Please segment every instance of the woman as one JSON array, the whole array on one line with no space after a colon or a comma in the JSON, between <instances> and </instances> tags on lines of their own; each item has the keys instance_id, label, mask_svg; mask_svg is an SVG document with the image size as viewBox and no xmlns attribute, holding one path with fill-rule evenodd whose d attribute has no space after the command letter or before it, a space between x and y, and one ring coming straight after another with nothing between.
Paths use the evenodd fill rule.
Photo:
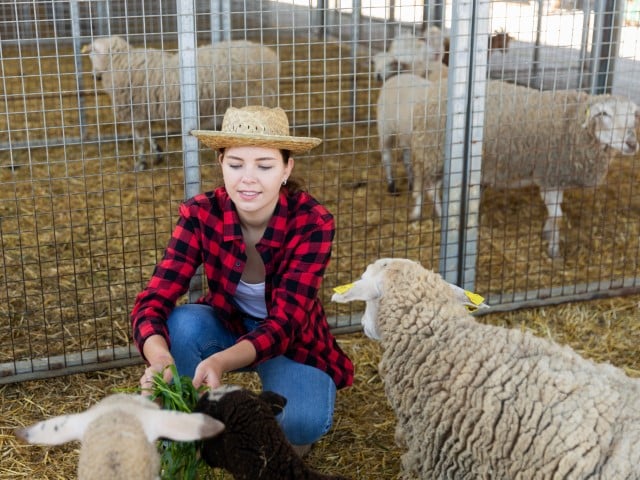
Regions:
<instances>
[{"instance_id":1,"label":"woman","mask_svg":"<svg viewBox=\"0 0 640 480\"><path fill-rule=\"evenodd\" d=\"M180 206L180 216L164 255L146 288L137 296L132 314L134 340L148 366L140 380L143 389L150 389L153 374L164 370L166 380L170 379L166 366L175 363L179 374L191 376L195 387L203 385L212 388L220 386L224 372L251 370L258 372L264 390L274 391L288 399L279 421L290 442L302 453L331 427L336 390L352 384L353 366L331 334L318 293L330 256L335 229L332 215L310 195L289 180L295 162L289 155L307 151L319 144L321 139L290 136L287 116L281 108L252 107L229 108L225 114L221 131L192 131L204 145L218 150L225 185L213 191L197 195ZM191 278L202 263L209 291L195 303L175 307L176 302L188 289Z\"/></svg>"}]
</instances>

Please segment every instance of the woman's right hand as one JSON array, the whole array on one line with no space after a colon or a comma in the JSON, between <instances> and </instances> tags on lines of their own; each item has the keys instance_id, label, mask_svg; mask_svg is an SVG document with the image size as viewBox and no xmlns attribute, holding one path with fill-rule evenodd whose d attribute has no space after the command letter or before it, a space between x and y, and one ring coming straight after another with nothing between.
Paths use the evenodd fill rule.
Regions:
<instances>
[{"instance_id":1,"label":"woman's right hand","mask_svg":"<svg viewBox=\"0 0 640 480\"><path fill-rule=\"evenodd\" d=\"M159 335L155 335L148 338L143 345L143 352L148 364L144 372L139 381L143 395L151 395L153 388L153 378L156 373L162 372L164 381L168 383L172 378L172 371L167 367L175 363L173 358L170 353L165 339Z\"/></svg>"}]
</instances>

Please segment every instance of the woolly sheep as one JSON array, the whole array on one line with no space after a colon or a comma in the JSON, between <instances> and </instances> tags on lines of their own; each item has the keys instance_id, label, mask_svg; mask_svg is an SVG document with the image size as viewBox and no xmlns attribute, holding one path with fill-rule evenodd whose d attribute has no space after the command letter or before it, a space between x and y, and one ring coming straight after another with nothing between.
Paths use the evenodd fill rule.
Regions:
<instances>
[{"instance_id":1,"label":"woolly sheep","mask_svg":"<svg viewBox=\"0 0 640 480\"><path fill-rule=\"evenodd\" d=\"M537 185L548 212L543 232L549 243L548 252L551 257L560 256L560 233L559 226L562 215L561 205L564 190L568 188L591 187L599 186L605 178L615 154L632 155L639 151L636 129L640 123L640 112L637 105L630 100L617 96L588 94L571 90L565 91L541 91L490 79L487 84L482 165L482 185L497 188L518 188ZM413 221L421 218L422 188L434 193L435 203L439 203L438 191L442 168L446 106L446 95L428 95L432 98L414 108L414 131L411 142L415 175L413 194L414 205L410 217ZM441 85L442 93L447 90Z\"/></svg>"},{"instance_id":2,"label":"woolly sheep","mask_svg":"<svg viewBox=\"0 0 640 480\"><path fill-rule=\"evenodd\" d=\"M102 87L111 99L118 121L132 126L136 154L135 171L144 170L149 166L144 156L144 138L148 141L156 162L161 158L161 150L151 135L151 122L158 121L180 128L181 115L180 94L180 62L178 54L152 49L134 48L120 36L98 38L83 48L83 52L89 53L94 74L101 79ZM235 40L197 48L199 115L202 128L212 128L220 124L225 111L230 106L242 107L251 104L261 104L273 107L278 105L279 72L280 68L278 56L272 49L250 41Z\"/></svg>"},{"instance_id":3,"label":"woolly sheep","mask_svg":"<svg viewBox=\"0 0 640 480\"><path fill-rule=\"evenodd\" d=\"M225 424L225 431L216 437L204 440L201 449L202 458L212 467L226 469L237 480L344 480L344 477L325 475L312 471L296 453L279 426L275 416L283 411L286 403L285 398L273 392L265 391L258 394L234 385L225 385L211 391L200 398L195 410L209 415Z\"/></svg>"},{"instance_id":4,"label":"woolly sheep","mask_svg":"<svg viewBox=\"0 0 640 480\"><path fill-rule=\"evenodd\" d=\"M190 414L160 409L158 405L144 396L129 394L115 394L105 398L84 412L55 417L16 431L16 436L27 443L50 445L58 445L71 441L81 441L78 471L78 480L102 480L106 479L131 480L149 480L159 478L160 458L155 441L161 437L177 441L193 441L219 434L225 428L221 422L201 413Z\"/></svg>"},{"instance_id":5,"label":"woolly sheep","mask_svg":"<svg viewBox=\"0 0 640 480\"><path fill-rule=\"evenodd\" d=\"M439 275L408 259L380 259L369 266L352 288L342 294L333 294L336 302L366 301L363 321L366 335L381 341L383 351L379 367L388 398L397 416L396 439L408 449L402 458L403 478L497 478L554 479L558 478L611 480L640 478L640 379L629 378L621 369L582 358L571 349L518 329L510 329L478 323L457 301L453 292Z\"/></svg>"}]
</instances>

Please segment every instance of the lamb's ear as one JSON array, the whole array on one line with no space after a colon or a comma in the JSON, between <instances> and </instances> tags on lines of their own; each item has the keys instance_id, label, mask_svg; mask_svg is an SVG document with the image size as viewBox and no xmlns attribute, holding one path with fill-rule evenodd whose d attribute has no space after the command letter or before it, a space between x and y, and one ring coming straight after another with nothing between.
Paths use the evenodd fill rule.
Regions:
<instances>
[{"instance_id":1,"label":"lamb's ear","mask_svg":"<svg viewBox=\"0 0 640 480\"><path fill-rule=\"evenodd\" d=\"M274 415L280 414L283 410L287 402L286 398L274 392L270 391L264 391L260 393L259 398L261 399L269 405Z\"/></svg>"},{"instance_id":2,"label":"lamb's ear","mask_svg":"<svg viewBox=\"0 0 640 480\"><path fill-rule=\"evenodd\" d=\"M84 434L87 425L96 418L95 411L89 410L81 413L59 416L46 420L38 422L30 426L15 431L15 435L21 440L27 443L33 444L52 445L59 445L71 441L80 441Z\"/></svg>"},{"instance_id":3,"label":"lamb's ear","mask_svg":"<svg viewBox=\"0 0 640 480\"><path fill-rule=\"evenodd\" d=\"M193 441L210 437L220 434L224 429L224 424L210 416L202 413L188 413L164 410L146 409L141 409L137 414L137 416L143 426L146 436L150 443L160 438L165 438L177 441Z\"/></svg>"}]
</instances>

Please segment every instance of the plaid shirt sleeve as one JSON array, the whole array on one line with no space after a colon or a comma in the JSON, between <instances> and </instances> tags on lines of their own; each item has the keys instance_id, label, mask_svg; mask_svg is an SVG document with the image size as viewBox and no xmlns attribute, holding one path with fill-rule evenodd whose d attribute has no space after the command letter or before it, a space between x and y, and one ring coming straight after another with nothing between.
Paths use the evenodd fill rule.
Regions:
<instances>
[{"instance_id":1,"label":"plaid shirt sleeve","mask_svg":"<svg viewBox=\"0 0 640 480\"><path fill-rule=\"evenodd\" d=\"M131 315L134 342L141 353L144 342L148 337L157 334L162 335L169 344L169 340L166 319L180 297L188 291L190 281L201 262L200 246L196 230L195 222L190 218L188 207L183 204L180 208L180 215L162 259L157 265L150 280L145 289L137 295Z\"/></svg>"}]
</instances>

